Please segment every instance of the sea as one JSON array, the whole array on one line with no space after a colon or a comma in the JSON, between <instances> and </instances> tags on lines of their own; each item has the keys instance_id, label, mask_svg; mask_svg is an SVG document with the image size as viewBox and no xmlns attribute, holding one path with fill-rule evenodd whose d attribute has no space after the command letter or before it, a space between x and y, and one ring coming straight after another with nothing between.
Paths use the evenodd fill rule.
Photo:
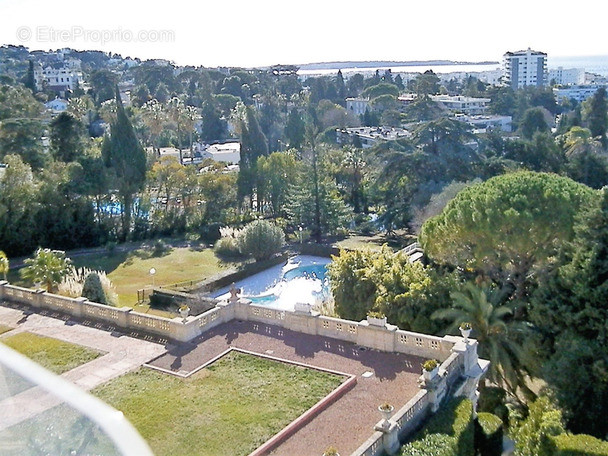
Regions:
<instances>
[{"instance_id":1,"label":"sea","mask_svg":"<svg viewBox=\"0 0 608 456\"><path fill-rule=\"evenodd\" d=\"M394 73L422 73L430 69L437 74L454 73L471 73L501 70L501 62L478 64L473 63L461 64L433 65L401 65L370 67L365 67L327 68L299 70L298 75L302 76L325 75L336 74L339 68L346 78L356 73L366 74L373 73L377 70L381 72L385 71L389 69ZM586 72L598 74L608 78L608 55L598 56L554 56L548 55L547 60L548 69L555 69L561 67L565 69L574 68L583 68Z\"/></svg>"}]
</instances>

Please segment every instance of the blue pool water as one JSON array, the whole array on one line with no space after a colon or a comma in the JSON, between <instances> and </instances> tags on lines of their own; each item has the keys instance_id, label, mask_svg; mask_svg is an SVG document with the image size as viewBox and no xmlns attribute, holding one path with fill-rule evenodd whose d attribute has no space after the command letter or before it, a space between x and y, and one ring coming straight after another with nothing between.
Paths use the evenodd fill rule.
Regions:
<instances>
[{"instance_id":1,"label":"blue pool water","mask_svg":"<svg viewBox=\"0 0 608 456\"><path fill-rule=\"evenodd\" d=\"M326 276L326 266L331 262L329 258L303 255L290 258L286 264L275 266L236 283L236 287L241 289L241 296L251 300L255 305L262 305L283 310L293 310L295 303L306 303L317 306L330 297L329 282ZM214 297L220 299L227 299L230 295L229 291L230 287L226 287L214 293Z\"/></svg>"}]
</instances>

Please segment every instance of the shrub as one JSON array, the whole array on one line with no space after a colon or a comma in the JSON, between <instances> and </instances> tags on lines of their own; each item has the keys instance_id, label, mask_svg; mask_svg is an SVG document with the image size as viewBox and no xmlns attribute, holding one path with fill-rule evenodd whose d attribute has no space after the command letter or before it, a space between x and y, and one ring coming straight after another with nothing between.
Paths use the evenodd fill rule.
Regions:
<instances>
[{"instance_id":1,"label":"shrub","mask_svg":"<svg viewBox=\"0 0 608 456\"><path fill-rule=\"evenodd\" d=\"M608 442L600 440L592 436L584 434L579 434L575 435L565 433L551 438L554 448L554 456L608 456Z\"/></svg>"},{"instance_id":2,"label":"shrub","mask_svg":"<svg viewBox=\"0 0 608 456\"><path fill-rule=\"evenodd\" d=\"M80 268L78 269L73 269L70 274L64 277L58 288L60 294L65 296L74 297L78 297L82 296L93 302L105 304L114 306L118 305L118 296L111 281L103 271L93 271L87 268ZM95 274L99 280L104 293L104 301L94 290L94 285L88 285L86 293L85 290L85 283L87 279L91 274ZM94 281L94 278L90 278L89 281Z\"/></svg>"},{"instance_id":3,"label":"shrub","mask_svg":"<svg viewBox=\"0 0 608 456\"><path fill-rule=\"evenodd\" d=\"M456 456L455 449L456 445L455 438L444 434L430 434L423 438L424 439L414 441L407 444L401 449L401 456Z\"/></svg>"},{"instance_id":4,"label":"shrub","mask_svg":"<svg viewBox=\"0 0 608 456\"><path fill-rule=\"evenodd\" d=\"M279 252L284 244L284 233L279 227L265 220L257 220L247 225L243 230L239 237L241 254L254 256L256 261L264 260Z\"/></svg>"},{"instance_id":5,"label":"shrub","mask_svg":"<svg viewBox=\"0 0 608 456\"><path fill-rule=\"evenodd\" d=\"M497 416L491 413L479 412L475 424L475 448L478 453L485 456L499 456L502 454L503 440L503 424L501 419Z\"/></svg>"},{"instance_id":6,"label":"shrub","mask_svg":"<svg viewBox=\"0 0 608 456\"><path fill-rule=\"evenodd\" d=\"M101 281L99 274L95 272L90 272L86 277L83 284L82 292L82 296L87 298L89 301L102 304L107 304L107 300Z\"/></svg>"},{"instance_id":7,"label":"shrub","mask_svg":"<svg viewBox=\"0 0 608 456\"><path fill-rule=\"evenodd\" d=\"M230 237L225 237L227 238L222 238L217 241L214 246L214 252L219 256L234 258L242 256L241 255L238 239Z\"/></svg>"},{"instance_id":8,"label":"shrub","mask_svg":"<svg viewBox=\"0 0 608 456\"><path fill-rule=\"evenodd\" d=\"M478 411L483 412L491 413L500 417L505 425L508 426L509 422L509 410L505 404L506 400L506 392L503 388L495 387L488 387L480 388L480 393L478 405Z\"/></svg>"},{"instance_id":9,"label":"shrub","mask_svg":"<svg viewBox=\"0 0 608 456\"><path fill-rule=\"evenodd\" d=\"M455 455L462 456L474 456L474 442L473 407L472 402L468 399L462 397L458 397L451 400L433 416L432 416L427 425L422 431L422 435L426 437L431 434L445 434L453 437L455 442Z\"/></svg>"}]
</instances>

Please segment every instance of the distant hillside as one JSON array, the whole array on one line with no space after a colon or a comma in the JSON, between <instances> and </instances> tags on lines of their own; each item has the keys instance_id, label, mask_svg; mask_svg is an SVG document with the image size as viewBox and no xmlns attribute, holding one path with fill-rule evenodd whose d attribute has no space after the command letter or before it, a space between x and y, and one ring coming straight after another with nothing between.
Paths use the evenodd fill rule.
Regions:
<instances>
[{"instance_id":1,"label":"distant hillside","mask_svg":"<svg viewBox=\"0 0 608 456\"><path fill-rule=\"evenodd\" d=\"M429 66L452 65L484 65L497 64L500 62L492 61L473 62L463 61L441 60L432 60L420 61L416 60L414 61L345 61L325 62L311 63L298 65L301 70L318 70L331 69L354 68L373 68L382 67L415 66Z\"/></svg>"}]
</instances>

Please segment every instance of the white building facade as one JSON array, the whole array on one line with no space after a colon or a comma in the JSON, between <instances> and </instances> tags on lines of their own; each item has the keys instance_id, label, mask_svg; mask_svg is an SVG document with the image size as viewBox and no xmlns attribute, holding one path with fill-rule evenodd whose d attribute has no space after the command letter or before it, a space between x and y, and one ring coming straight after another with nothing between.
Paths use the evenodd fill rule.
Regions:
<instances>
[{"instance_id":1,"label":"white building facade","mask_svg":"<svg viewBox=\"0 0 608 456\"><path fill-rule=\"evenodd\" d=\"M561 67L550 69L549 72L548 79L551 84L564 85L571 85L584 84L585 80L585 70L581 68L575 68L565 69Z\"/></svg>"},{"instance_id":2,"label":"white building facade","mask_svg":"<svg viewBox=\"0 0 608 456\"><path fill-rule=\"evenodd\" d=\"M361 116L365 114L365 112L368 108L369 104L369 100L362 98L346 98L346 108L349 113L357 116Z\"/></svg>"},{"instance_id":3,"label":"white building facade","mask_svg":"<svg viewBox=\"0 0 608 456\"><path fill-rule=\"evenodd\" d=\"M491 100L488 98L480 98L461 96L438 95L434 95L430 98L436 102L441 104L450 111L470 115L482 115L487 111L487 107Z\"/></svg>"},{"instance_id":4,"label":"white building facade","mask_svg":"<svg viewBox=\"0 0 608 456\"><path fill-rule=\"evenodd\" d=\"M560 102L565 99L568 100L573 99L579 102L585 101L587 99L593 96L600 87L606 88L606 85L576 85L572 86L560 88L554 88L553 91L555 95L558 102Z\"/></svg>"},{"instance_id":5,"label":"white building facade","mask_svg":"<svg viewBox=\"0 0 608 456\"><path fill-rule=\"evenodd\" d=\"M53 90L74 90L82 79L81 73L68 68L62 68L56 69L49 67L35 69L34 76L37 90L43 90L45 86Z\"/></svg>"},{"instance_id":6,"label":"white building facade","mask_svg":"<svg viewBox=\"0 0 608 456\"><path fill-rule=\"evenodd\" d=\"M541 87L547 85L548 80L547 61L547 54L542 52L534 51L529 48L524 51L508 52L503 55L503 71L504 83L515 89L531 86Z\"/></svg>"}]
</instances>

